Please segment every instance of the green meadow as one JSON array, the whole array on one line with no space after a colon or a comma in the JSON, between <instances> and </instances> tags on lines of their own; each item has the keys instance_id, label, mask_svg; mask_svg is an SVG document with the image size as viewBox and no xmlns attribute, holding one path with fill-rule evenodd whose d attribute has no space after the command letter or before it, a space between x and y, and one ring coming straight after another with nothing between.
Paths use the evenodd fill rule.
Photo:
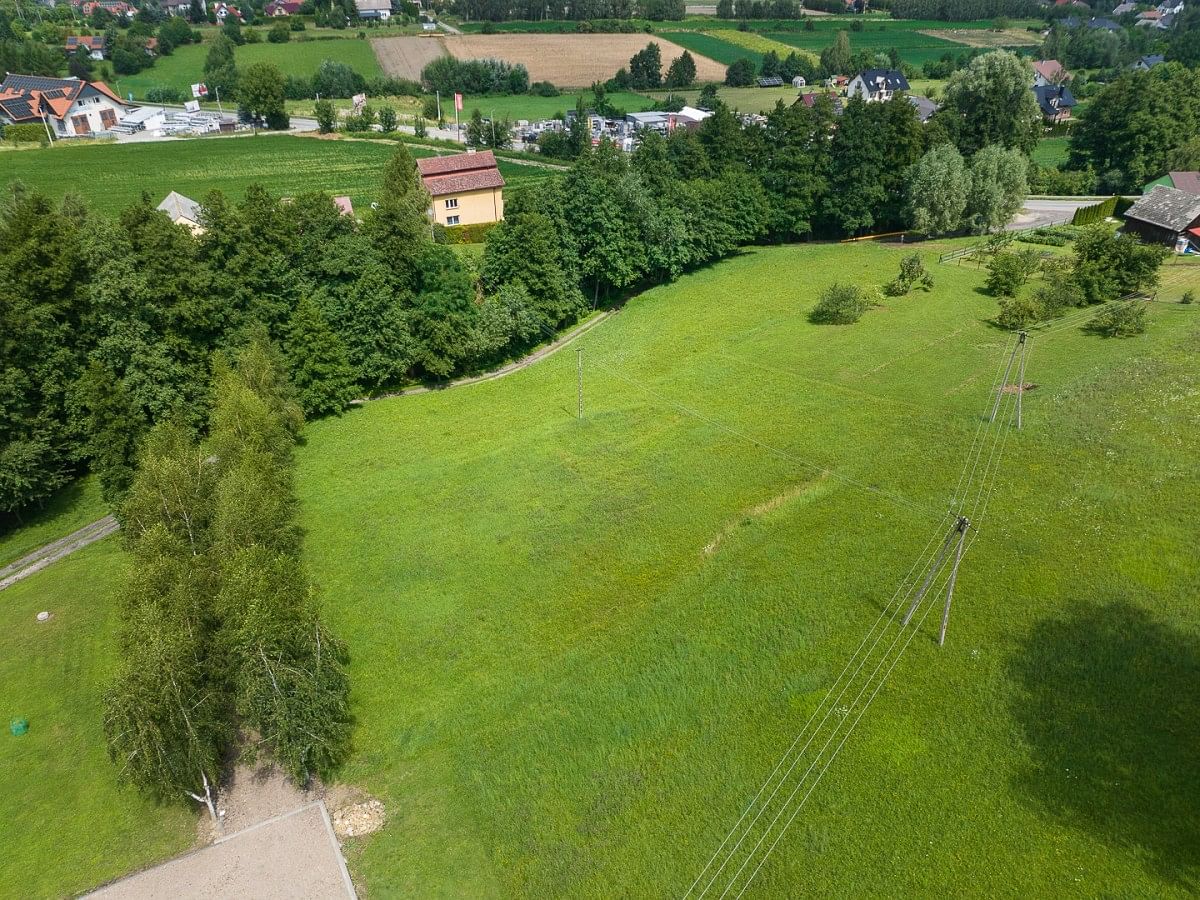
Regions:
<instances>
[{"instance_id":1,"label":"green meadow","mask_svg":"<svg viewBox=\"0 0 1200 900\"><path fill-rule=\"evenodd\" d=\"M348 65L367 79L383 75L369 41L351 38L296 41L280 44L264 42L239 46L234 53L238 67L265 61L278 66L285 75L303 77L312 76L324 60L331 59ZM204 63L209 48L207 44L193 44L179 47L170 55L157 58L154 65L133 75L114 76L114 85L123 97L132 92L135 98L143 98L150 88L169 87L179 90L186 98L190 98L190 85L203 80Z\"/></svg>"},{"instance_id":2,"label":"green meadow","mask_svg":"<svg viewBox=\"0 0 1200 900\"><path fill-rule=\"evenodd\" d=\"M375 198L384 165L394 151L394 145L386 141L320 140L309 137L264 134L259 136L219 137L134 144L56 145L46 149L14 151L4 154L3 186L16 180L56 198L70 192L80 194L98 211L114 213L136 201L145 191L156 205L172 189L199 201L210 190L219 190L239 199L250 185L259 183L275 194L288 196L315 190L349 195L356 207L363 208ZM509 183L550 175L550 170L501 160L498 167ZM409 146L413 157L439 156L437 151Z\"/></svg>"},{"instance_id":3,"label":"green meadow","mask_svg":"<svg viewBox=\"0 0 1200 900\"><path fill-rule=\"evenodd\" d=\"M364 896L537 897L682 896L817 704L939 524L989 399L989 385L1013 338L990 322L997 308L977 267L937 265L938 243L920 247L936 285L880 304L853 326L815 326L807 318L820 292L835 279L879 286L894 276L907 246L860 243L761 247L636 296L570 347L502 380L372 403L307 426L297 465L306 557L330 624L350 646L355 752L340 777L387 804L387 827L344 848ZM1146 335L1114 341L1071 327L1033 335L1023 429L1010 435L980 537L962 563L946 647L926 624L754 883L756 896L1192 896L1199 889L1200 701L1192 688L1200 675L1195 450L1200 423L1199 308L1165 301L1151 305ZM0 594L0 714L32 711L30 736L0 739L0 839L25 895L68 894L186 843L185 813L149 807L125 794L113 822L112 771L101 751L94 679L109 663L119 553L111 540ZM1200 284L1200 266L1165 268L1162 301ZM31 624L38 608L63 610L44 632ZM582 349L584 417L577 418L577 353ZM21 744L38 734L78 739Z\"/></svg>"}]
</instances>

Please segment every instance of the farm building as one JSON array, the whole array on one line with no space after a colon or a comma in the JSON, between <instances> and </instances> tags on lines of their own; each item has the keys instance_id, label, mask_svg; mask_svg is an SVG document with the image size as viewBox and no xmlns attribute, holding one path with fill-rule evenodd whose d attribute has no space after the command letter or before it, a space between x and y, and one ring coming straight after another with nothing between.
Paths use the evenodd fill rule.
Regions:
<instances>
[{"instance_id":1,"label":"farm building","mask_svg":"<svg viewBox=\"0 0 1200 900\"><path fill-rule=\"evenodd\" d=\"M354 0L359 19L367 20L388 21L392 13L391 0Z\"/></svg>"},{"instance_id":2,"label":"farm building","mask_svg":"<svg viewBox=\"0 0 1200 900\"><path fill-rule=\"evenodd\" d=\"M1194 171L1173 171L1162 177L1149 182L1143 189L1143 194L1147 194L1159 185L1170 187L1192 194L1200 195L1200 172Z\"/></svg>"},{"instance_id":3,"label":"farm building","mask_svg":"<svg viewBox=\"0 0 1200 900\"><path fill-rule=\"evenodd\" d=\"M130 105L123 101L102 82L88 82L73 78L56 78L8 74L0 84L0 124L42 124L57 137L81 136L110 130L129 109Z\"/></svg>"},{"instance_id":4,"label":"farm building","mask_svg":"<svg viewBox=\"0 0 1200 900\"><path fill-rule=\"evenodd\" d=\"M906 78L900 71L892 69L870 69L861 73L851 80L847 88L848 98L860 97L867 102L883 102L891 99L897 91L909 91L909 84Z\"/></svg>"},{"instance_id":5,"label":"farm building","mask_svg":"<svg viewBox=\"0 0 1200 900\"><path fill-rule=\"evenodd\" d=\"M196 234L202 234L205 230L201 223L201 208L199 203L172 190L155 209L165 212L173 223L184 226Z\"/></svg>"},{"instance_id":6,"label":"farm building","mask_svg":"<svg viewBox=\"0 0 1200 900\"><path fill-rule=\"evenodd\" d=\"M1132 233L1149 242L1165 244L1178 252L1200 252L1200 195L1160 185L1152 189L1125 212L1125 228L1128 233Z\"/></svg>"},{"instance_id":7,"label":"farm building","mask_svg":"<svg viewBox=\"0 0 1200 900\"><path fill-rule=\"evenodd\" d=\"M417 164L422 183L432 198L430 213L436 223L447 226L468 225L497 222L503 219L503 188L505 183L491 150L479 152L468 152L454 155L419 159Z\"/></svg>"}]
</instances>

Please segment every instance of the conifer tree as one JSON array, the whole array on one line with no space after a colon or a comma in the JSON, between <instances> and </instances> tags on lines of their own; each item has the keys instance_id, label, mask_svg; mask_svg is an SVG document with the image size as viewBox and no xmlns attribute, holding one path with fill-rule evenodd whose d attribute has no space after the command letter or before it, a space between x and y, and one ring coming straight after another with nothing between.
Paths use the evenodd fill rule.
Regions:
<instances>
[{"instance_id":1,"label":"conifer tree","mask_svg":"<svg viewBox=\"0 0 1200 900\"><path fill-rule=\"evenodd\" d=\"M297 392L297 398L307 417L341 413L356 395L353 370L348 360L345 347L329 326L319 308L310 297L303 297L294 312L289 327L286 350L292 380Z\"/></svg>"}]
</instances>

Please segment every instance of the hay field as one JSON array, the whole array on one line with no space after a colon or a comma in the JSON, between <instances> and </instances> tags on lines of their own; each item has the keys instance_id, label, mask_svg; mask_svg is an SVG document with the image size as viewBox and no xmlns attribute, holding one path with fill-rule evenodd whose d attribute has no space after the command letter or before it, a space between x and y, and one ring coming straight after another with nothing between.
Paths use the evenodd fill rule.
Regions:
<instances>
[{"instance_id":1,"label":"hay field","mask_svg":"<svg viewBox=\"0 0 1200 900\"><path fill-rule=\"evenodd\" d=\"M371 39L371 45L377 59L384 72L391 77L419 81L424 66L445 54L446 49L439 37L389 37Z\"/></svg>"},{"instance_id":2,"label":"hay field","mask_svg":"<svg viewBox=\"0 0 1200 900\"><path fill-rule=\"evenodd\" d=\"M920 34L958 43L975 48L1007 48L1021 46L1036 46L1041 44L1040 36L1022 28L1011 28L998 31L969 28L951 29L921 30Z\"/></svg>"},{"instance_id":3,"label":"hay field","mask_svg":"<svg viewBox=\"0 0 1200 900\"><path fill-rule=\"evenodd\" d=\"M561 87L580 87L611 78L621 67L627 67L630 57L652 41L660 45L664 72L673 59L681 54L685 48L661 37L642 34L474 34L445 36L443 40L450 53L459 59L496 58L525 65L532 81L547 80ZM714 61L694 53L698 81L721 81L725 74L725 67Z\"/></svg>"}]
</instances>

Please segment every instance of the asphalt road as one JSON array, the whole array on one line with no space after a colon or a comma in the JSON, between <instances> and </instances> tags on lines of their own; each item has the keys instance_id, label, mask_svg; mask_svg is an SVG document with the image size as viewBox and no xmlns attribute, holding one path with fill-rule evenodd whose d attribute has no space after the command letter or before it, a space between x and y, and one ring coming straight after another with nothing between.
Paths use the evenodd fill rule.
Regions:
<instances>
[{"instance_id":1,"label":"asphalt road","mask_svg":"<svg viewBox=\"0 0 1200 900\"><path fill-rule=\"evenodd\" d=\"M1071 221L1075 211L1079 208L1092 205L1105 198L1098 198L1050 199L1028 199L1021 211L1007 227L1008 230L1013 230L1067 223Z\"/></svg>"}]
</instances>

